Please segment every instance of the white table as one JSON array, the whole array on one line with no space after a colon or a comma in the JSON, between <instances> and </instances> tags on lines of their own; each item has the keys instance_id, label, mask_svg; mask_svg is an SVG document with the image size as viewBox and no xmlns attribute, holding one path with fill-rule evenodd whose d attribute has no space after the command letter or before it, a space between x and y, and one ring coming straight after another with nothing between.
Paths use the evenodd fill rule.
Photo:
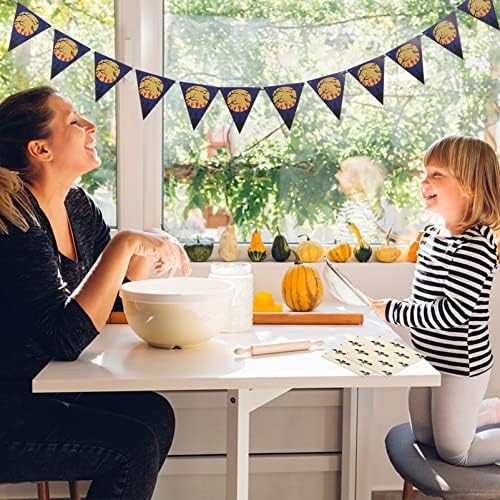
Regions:
<instances>
[{"instance_id":1,"label":"white table","mask_svg":"<svg viewBox=\"0 0 500 500\"><path fill-rule=\"evenodd\" d=\"M150 347L135 335L128 325L107 325L101 333L74 362L50 362L33 380L33 392L70 392L212 390L227 390L227 421L226 500L248 500L249 417L253 410L293 388L334 388L369 389L387 387L435 386L440 384L440 374L423 360L390 377L374 376L365 377L359 376L321 357L325 349L312 351L253 357L237 357L232 353L235 347L263 342L308 338L325 340L327 349L339 344L356 335L397 337L394 331L368 311L363 326L255 326L250 332L241 334L222 334L205 345L183 350L164 350ZM353 449L343 449L342 499L358 499L353 482ZM349 414L344 411L344 423L349 430Z\"/></svg>"}]
</instances>

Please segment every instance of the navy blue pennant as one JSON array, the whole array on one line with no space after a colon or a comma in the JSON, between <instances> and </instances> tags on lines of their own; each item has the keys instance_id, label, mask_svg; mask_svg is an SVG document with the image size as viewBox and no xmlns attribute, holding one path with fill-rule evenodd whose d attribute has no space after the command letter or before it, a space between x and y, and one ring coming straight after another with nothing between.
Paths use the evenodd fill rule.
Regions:
<instances>
[{"instance_id":1,"label":"navy blue pennant","mask_svg":"<svg viewBox=\"0 0 500 500\"><path fill-rule=\"evenodd\" d=\"M298 106L304 83L292 83L288 84L264 87L267 94L289 130L291 129Z\"/></svg>"},{"instance_id":2,"label":"navy blue pennant","mask_svg":"<svg viewBox=\"0 0 500 500\"><path fill-rule=\"evenodd\" d=\"M385 56L380 56L376 58L349 69L349 73L369 92L383 105L384 89L384 70Z\"/></svg>"},{"instance_id":3,"label":"navy blue pennant","mask_svg":"<svg viewBox=\"0 0 500 500\"><path fill-rule=\"evenodd\" d=\"M180 82L180 84L192 126L194 130L210 106L218 91L217 87L186 82Z\"/></svg>"},{"instance_id":4,"label":"navy blue pennant","mask_svg":"<svg viewBox=\"0 0 500 500\"><path fill-rule=\"evenodd\" d=\"M493 0L465 0L458 8L464 12L481 21L499 30L499 25L493 2Z\"/></svg>"},{"instance_id":5,"label":"navy blue pennant","mask_svg":"<svg viewBox=\"0 0 500 500\"><path fill-rule=\"evenodd\" d=\"M155 106L163 97L175 82L175 81L165 77L141 71L136 69L136 75L143 119L145 119Z\"/></svg>"},{"instance_id":6,"label":"navy blue pennant","mask_svg":"<svg viewBox=\"0 0 500 500\"><path fill-rule=\"evenodd\" d=\"M463 56L457 20L455 12L453 12L426 30L424 34L431 39L454 54L463 59Z\"/></svg>"},{"instance_id":7,"label":"navy blue pennant","mask_svg":"<svg viewBox=\"0 0 500 500\"><path fill-rule=\"evenodd\" d=\"M94 53L95 65L95 99L97 101L112 88L132 69L131 67L97 52Z\"/></svg>"},{"instance_id":8,"label":"navy blue pennant","mask_svg":"<svg viewBox=\"0 0 500 500\"><path fill-rule=\"evenodd\" d=\"M62 71L75 62L85 54L90 51L90 48L67 35L55 29L54 35L51 72L51 79L53 78Z\"/></svg>"},{"instance_id":9,"label":"navy blue pennant","mask_svg":"<svg viewBox=\"0 0 500 500\"><path fill-rule=\"evenodd\" d=\"M422 83L425 83L424 79L423 56L423 52L421 46L421 37L420 35L399 46L387 53L387 55L399 65Z\"/></svg>"},{"instance_id":10,"label":"navy blue pennant","mask_svg":"<svg viewBox=\"0 0 500 500\"><path fill-rule=\"evenodd\" d=\"M8 49L9 51L44 31L52 26L32 11L18 2L12 28L9 46Z\"/></svg>"},{"instance_id":11,"label":"navy blue pennant","mask_svg":"<svg viewBox=\"0 0 500 500\"><path fill-rule=\"evenodd\" d=\"M308 81L308 83L331 111L333 112L338 119L340 119L345 85L345 72L340 72Z\"/></svg>"},{"instance_id":12,"label":"navy blue pennant","mask_svg":"<svg viewBox=\"0 0 500 500\"><path fill-rule=\"evenodd\" d=\"M255 100L261 88L251 87L224 87L220 89L230 113L236 126L240 133L246 121L255 102Z\"/></svg>"}]
</instances>

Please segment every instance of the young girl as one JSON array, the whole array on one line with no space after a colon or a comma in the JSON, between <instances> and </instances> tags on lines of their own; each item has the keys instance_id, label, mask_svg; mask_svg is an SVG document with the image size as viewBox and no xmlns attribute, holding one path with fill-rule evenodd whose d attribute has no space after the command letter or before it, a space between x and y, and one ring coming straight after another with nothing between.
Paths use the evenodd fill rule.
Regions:
<instances>
[{"instance_id":1,"label":"young girl","mask_svg":"<svg viewBox=\"0 0 500 500\"><path fill-rule=\"evenodd\" d=\"M500 423L500 398L483 400L490 376L493 361L488 332L489 306L492 284L498 264L498 255L494 232L500 230L500 166L494 150L486 142L470 137L448 137L434 143L424 156L425 176L421 182L423 198L427 209L440 215L444 222L443 227L430 226L425 230L420 245L413 283L411 298L402 301L387 299L373 301L370 308L388 322L410 328L412 344L441 374L441 387L410 389L409 404L411 422L416 439L423 444L435 447L443 460L456 465L471 466L490 464L500 460L500 428L481 429L482 426Z\"/></svg>"}]
</instances>

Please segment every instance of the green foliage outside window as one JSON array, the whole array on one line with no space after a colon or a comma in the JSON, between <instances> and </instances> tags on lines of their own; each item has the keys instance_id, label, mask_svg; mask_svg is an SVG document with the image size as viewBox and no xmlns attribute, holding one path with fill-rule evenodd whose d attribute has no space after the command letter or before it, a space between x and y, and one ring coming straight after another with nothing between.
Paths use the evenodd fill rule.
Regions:
<instances>
[{"instance_id":1,"label":"green foliage outside window","mask_svg":"<svg viewBox=\"0 0 500 500\"><path fill-rule=\"evenodd\" d=\"M426 37L422 39L426 82L424 86L386 57L385 98L383 107L348 74L342 116L340 123L306 83L291 132L286 130L263 90L259 96L240 137L237 151L230 154L229 147L221 148L215 156L208 156L206 134L223 124L226 135L232 120L219 94L194 133L191 129L181 94L174 89L167 95L165 109L165 219L185 216L190 208L202 209L208 205L223 206L233 214L236 225L246 237L255 225L274 231L287 214L296 213L297 224L311 227L334 224L346 196L338 189L335 176L341 161L356 155L368 156L383 165L386 171L384 196L389 204L407 211L409 224L418 218L421 202L418 181L414 175L426 148L435 140L448 134L465 134L485 137L489 125L491 133L498 118L497 97L498 93L499 41L498 31L460 12L458 18L464 57L464 62ZM303 81L343 70L386 52L420 33L456 8L456 2L428 0L411 1L389 0L385 1L331 2L304 0L277 1L271 0L191 0L165 0L165 74L175 79L219 86L260 86ZM178 213L180 193L185 197L184 213Z\"/></svg>"}]
</instances>

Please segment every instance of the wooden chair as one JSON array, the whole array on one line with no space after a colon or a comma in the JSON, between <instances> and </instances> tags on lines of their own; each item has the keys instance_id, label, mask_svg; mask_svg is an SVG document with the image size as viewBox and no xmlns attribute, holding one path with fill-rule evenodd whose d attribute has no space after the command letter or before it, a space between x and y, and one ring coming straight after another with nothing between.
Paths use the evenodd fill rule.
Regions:
<instances>
[{"instance_id":1,"label":"wooden chair","mask_svg":"<svg viewBox=\"0 0 500 500\"><path fill-rule=\"evenodd\" d=\"M417 443L409 423L403 423L391 429L385 439L386 449L391 462L398 473L404 480L404 486L402 500L412 500L414 496L414 487L419 491L427 495L440 497L446 500L500 500L500 472L499 467L495 465L471 467L463 467L451 465L441 460L434 449Z\"/></svg>"},{"instance_id":2,"label":"wooden chair","mask_svg":"<svg viewBox=\"0 0 500 500\"><path fill-rule=\"evenodd\" d=\"M49 483L48 481L41 481L37 483L38 496L38 500L50 500ZM70 494L70 500L80 500L80 494L79 485L78 481L68 481Z\"/></svg>"}]
</instances>

